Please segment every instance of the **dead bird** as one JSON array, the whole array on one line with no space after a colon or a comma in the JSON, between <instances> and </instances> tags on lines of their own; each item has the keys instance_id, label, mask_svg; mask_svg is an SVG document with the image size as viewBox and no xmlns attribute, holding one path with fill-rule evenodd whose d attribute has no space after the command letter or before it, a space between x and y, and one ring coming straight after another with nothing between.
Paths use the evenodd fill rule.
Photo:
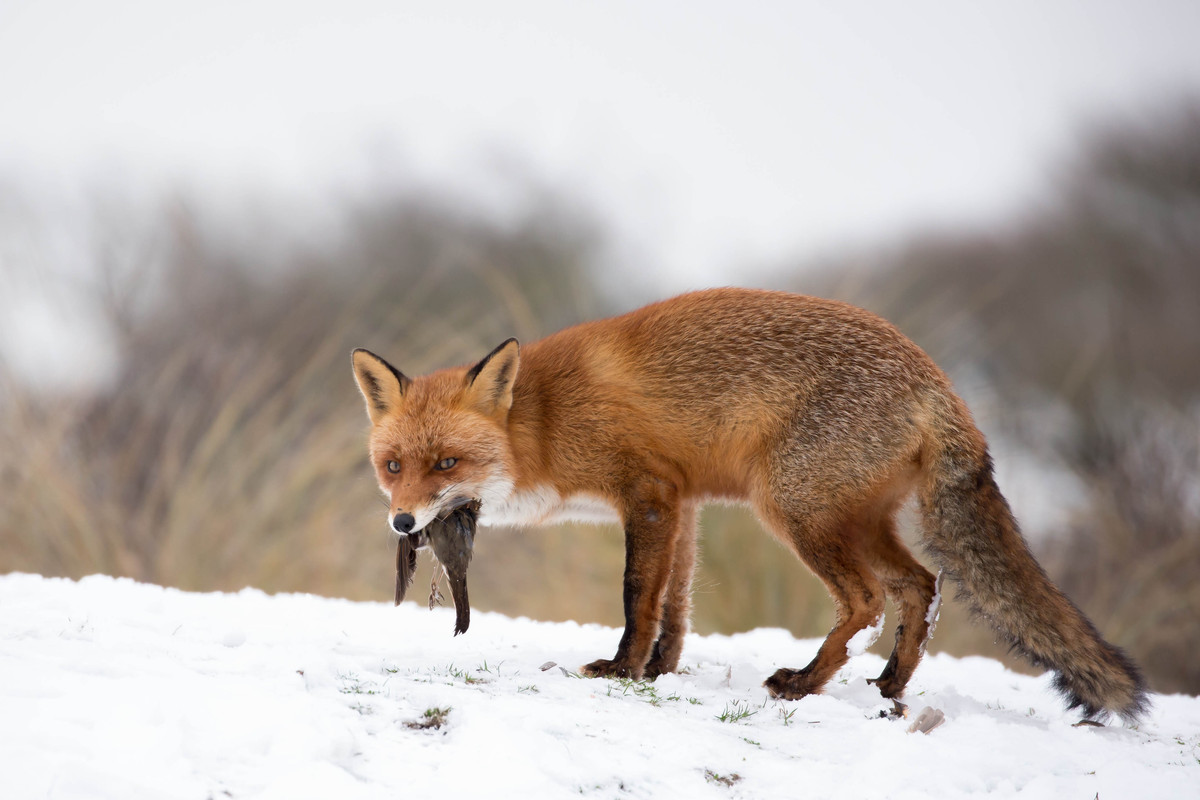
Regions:
<instances>
[{"instance_id":1,"label":"dead bird","mask_svg":"<svg viewBox=\"0 0 1200 800\"><path fill-rule=\"evenodd\" d=\"M466 580L467 569L473 554L473 546L479 508L479 502L471 502L456 508L443 517L434 519L421 531L400 536L397 552L397 568L395 590L395 604L400 603L414 578L417 550L429 545L447 580L456 611L455 635L465 632L469 628L470 612ZM431 585L430 608L441 600L436 571Z\"/></svg>"},{"instance_id":2,"label":"dead bird","mask_svg":"<svg viewBox=\"0 0 1200 800\"><path fill-rule=\"evenodd\" d=\"M430 532L430 545L445 574L456 611L455 635L465 632L469 626L470 616L466 577L468 566L473 554L473 545L477 523L478 503L472 503L454 510L443 519L435 519L427 528ZM438 594L435 574L434 590L431 594L431 606Z\"/></svg>"}]
</instances>

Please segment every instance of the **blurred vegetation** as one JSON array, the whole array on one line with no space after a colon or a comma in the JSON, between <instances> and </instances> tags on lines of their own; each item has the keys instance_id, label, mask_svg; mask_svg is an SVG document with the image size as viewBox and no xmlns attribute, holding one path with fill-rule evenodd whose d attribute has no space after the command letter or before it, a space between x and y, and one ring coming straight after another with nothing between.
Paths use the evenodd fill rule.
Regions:
<instances>
[{"instance_id":1,"label":"blurred vegetation","mask_svg":"<svg viewBox=\"0 0 1200 800\"><path fill-rule=\"evenodd\" d=\"M32 389L6 373L0 432L0 569L73 576L102 572L191 589L236 589L250 584L274 591L306 591L359 598L384 597L393 568L383 503L365 458L366 417L348 364L352 347L369 346L415 373L481 356L513 332L527 339L594 314L584 276L590 232L556 221L548 228L533 219L509 229L454 215L427 200L397 196L349 212L339 244L325 251L288 252L289 242L258 242L242 250L212 232L201 215L181 204L171 204L151 223L105 209L96 249L103 252L95 298L119 344L118 373L99 387L73 393ZM275 253L284 268L259 263L261 253ZM131 229L142 246L128 246Z\"/></svg>"},{"instance_id":2,"label":"blurred vegetation","mask_svg":"<svg viewBox=\"0 0 1200 800\"><path fill-rule=\"evenodd\" d=\"M383 504L365 457L366 416L351 377L348 353L369 346L412 374L477 358L510 334L527 341L575 322L632 307L649 298L609 298L598 287L602 238L587 220L551 202L505 223L459 213L437 196L398 194L345 203L337 232L316 245L307 233L264 223L236 237L186 201L163 202L152 214L99 200L82 250L95 277L83 289L115 341L117 368L110 380L68 391L34 383L0 363L0 569L77 577L98 571L187 589L297 591L385 601L391 597L393 552ZM795 290L845 298L883 313L929 350L960 384L984 428L1078 477L1085 496L1071 499L1065 529L1035 540L1050 573L1111 639L1132 651L1159 690L1200 692L1200 668L1188 656L1200 648L1200 311L1200 110L1160 116L1145 126L1119 125L1093 133L1043 209L988 232L928 236L795 269ZM623 541L616 527L561 527L537 531L485 530L479 535L470 580L473 605L514 615L620 624ZM696 630L730 632L768 624L816 637L829 627L832 609L822 586L742 509L714 506L702 518L702 559L696 587ZM930 648L1001 655L985 627L964 625L962 610L949 604ZM5 268L35 270L62 251L49 224ZM427 559L411 595L422 601Z\"/></svg>"},{"instance_id":3,"label":"blurred vegetation","mask_svg":"<svg viewBox=\"0 0 1200 800\"><path fill-rule=\"evenodd\" d=\"M824 265L824 277L805 286L810 291L838 296L882 313L929 351L959 383L985 431L1073 474L1085 491L1081 502L1069 497L1065 529L1031 537L1049 573L1112 641L1130 650L1158 690L1200 692L1200 528L1200 103L1163 110L1140 122L1109 123L1090 131L1078 156L1059 172L1056 196L1027 216L992 232L922 237L890 252L876 252Z\"/></svg>"}]
</instances>

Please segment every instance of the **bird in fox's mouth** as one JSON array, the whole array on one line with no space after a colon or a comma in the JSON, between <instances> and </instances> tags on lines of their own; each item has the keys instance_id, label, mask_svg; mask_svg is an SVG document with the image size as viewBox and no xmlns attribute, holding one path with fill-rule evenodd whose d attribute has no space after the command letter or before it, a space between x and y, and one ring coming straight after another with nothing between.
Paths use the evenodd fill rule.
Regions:
<instances>
[{"instance_id":1,"label":"bird in fox's mouth","mask_svg":"<svg viewBox=\"0 0 1200 800\"><path fill-rule=\"evenodd\" d=\"M470 612L466 580L466 572L473 554L473 546L480 506L479 501L470 500L458 505L444 516L433 520L423 530L399 536L397 549L395 599L396 606L402 601L415 575L417 550L427 546L431 548L434 556L447 580L456 612L455 635L465 632L469 628ZM430 608L441 602L441 594L438 588L439 576L435 570L429 601Z\"/></svg>"}]
</instances>

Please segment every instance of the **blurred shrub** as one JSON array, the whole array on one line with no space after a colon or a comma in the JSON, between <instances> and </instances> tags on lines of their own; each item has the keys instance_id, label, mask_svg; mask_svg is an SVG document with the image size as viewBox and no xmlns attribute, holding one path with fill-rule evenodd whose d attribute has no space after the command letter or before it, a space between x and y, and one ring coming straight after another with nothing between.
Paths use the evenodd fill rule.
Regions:
<instances>
[{"instance_id":1,"label":"blurred shrub","mask_svg":"<svg viewBox=\"0 0 1200 800\"><path fill-rule=\"evenodd\" d=\"M1065 588L1086 601L1088 609L1106 620L1106 630L1136 653L1159 690L1196 692L1200 684L1200 666L1195 657L1200 641L1197 623L1200 616L1200 419L1135 407L1127 417L1092 427L1095 433L1075 443L1082 448L1070 458L1088 485L1087 504L1075 514L1063 536L1048 541L1047 550Z\"/></svg>"},{"instance_id":2,"label":"blurred shrub","mask_svg":"<svg viewBox=\"0 0 1200 800\"><path fill-rule=\"evenodd\" d=\"M922 237L898 249L827 264L820 288L879 311L916 339L954 376L969 396L985 428L1072 472L1086 491L1064 530L1033 537L1050 573L1108 636L1131 651L1159 690L1200 691L1200 671L1190 654L1200 650L1200 502L1200 252L1200 105L1182 105L1137 124L1115 123L1094 129L1076 160L1060 173L1058 197L1029 216L995 232ZM976 649L977 633L940 630L934 645Z\"/></svg>"},{"instance_id":3,"label":"blurred shrub","mask_svg":"<svg viewBox=\"0 0 1200 800\"><path fill-rule=\"evenodd\" d=\"M121 217L104 208L104 241L138 240L151 246L114 249L149 261L97 259L103 278L95 295L119 341L119 367L111 382L79 396L30 389L7 375L0 427L0 569L77 576L98 571L192 589L236 589L247 585L357 597L386 597L393 567L381 500L365 457L366 418L351 376L349 351L367 345L413 373L480 357L513 332L527 339L594 313L584 281L591 234L564 221L502 227L452 214L425 200L397 198L351 213L336 247L297 251L290 241L258 241L240 250L180 203L167 206L154 224L130 219L137 236L120 227ZM259 263L263 253L272 253L287 266Z\"/></svg>"}]
</instances>

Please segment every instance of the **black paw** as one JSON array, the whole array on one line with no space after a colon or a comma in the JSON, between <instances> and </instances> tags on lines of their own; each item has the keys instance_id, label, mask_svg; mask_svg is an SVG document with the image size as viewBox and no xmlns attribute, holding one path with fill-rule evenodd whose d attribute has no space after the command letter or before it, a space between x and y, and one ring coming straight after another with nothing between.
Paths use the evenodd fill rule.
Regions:
<instances>
[{"instance_id":1,"label":"black paw","mask_svg":"<svg viewBox=\"0 0 1200 800\"><path fill-rule=\"evenodd\" d=\"M765 681L763 685L774 698L794 700L813 694L819 693L822 686L816 685L809 671L781 668Z\"/></svg>"}]
</instances>

